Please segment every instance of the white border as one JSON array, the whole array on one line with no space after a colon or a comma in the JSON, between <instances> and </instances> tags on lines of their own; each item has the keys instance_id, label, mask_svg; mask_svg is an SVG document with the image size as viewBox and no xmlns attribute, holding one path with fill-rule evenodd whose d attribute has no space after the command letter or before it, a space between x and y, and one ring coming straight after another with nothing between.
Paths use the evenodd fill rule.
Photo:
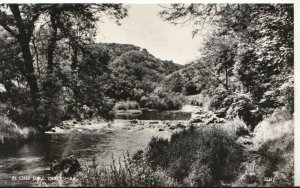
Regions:
<instances>
[{"instance_id":1,"label":"white border","mask_svg":"<svg viewBox=\"0 0 300 188\"><path fill-rule=\"evenodd\" d=\"M300 15L299 11L300 11L299 1L295 1L294 4L294 55L294 74L295 102L294 123L295 136L294 138L295 152L294 150L295 161L294 182L295 186L300 186L300 147L299 149L300 142L299 137L300 139L300 127L298 126L298 122L300 121L299 117L300 103L299 98L300 94L299 92L300 86L299 79L300 81L299 68L300 68L298 63L299 57L299 52L300 48L299 43L300 40L299 35L300 29L300 25L299 21Z\"/></svg>"},{"instance_id":2,"label":"white border","mask_svg":"<svg viewBox=\"0 0 300 188\"><path fill-rule=\"evenodd\" d=\"M0 3L115 3L136 4L159 4L180 3L259 3L294 3L297 1L295 0L64 0L63 2L58 0L7 0L1 0Z\"/></svg>"},{"instance_id":3,"label":"white border","mask_svg":"<svg viewBox=\"0 0 300 188\"><path fill-rule=\"evenodd\" d=\"M298 116L300 108L300 102L298 98L300 95L300 83L298 82L300 78L299 71L299 66L297 62L299 59L299 55L300 45L295 41L300 41L299 34L300 28L300 24L299 20L300 16L300 10L299 3L295 0L213 0L215 1L209 0L197 0L199 1L193 0L66 0L62 1L54 0L42 0L44 1L36 0L1 0L0 3L60 3L114 3L137 4L157 4L180 3L294 3L294 39L295 45L294 52L295 56L294 63L295 77L294 75L295 85L294 84L295 92L295 111L294 115L295 139L294 145L295 143L295 175L294 173L295 182L294 180L295 185L300 186L300 147L299 149L300 142L299 137L300 139L300 127L297 125L300 120Z\"/></svg>"}]
</instances>

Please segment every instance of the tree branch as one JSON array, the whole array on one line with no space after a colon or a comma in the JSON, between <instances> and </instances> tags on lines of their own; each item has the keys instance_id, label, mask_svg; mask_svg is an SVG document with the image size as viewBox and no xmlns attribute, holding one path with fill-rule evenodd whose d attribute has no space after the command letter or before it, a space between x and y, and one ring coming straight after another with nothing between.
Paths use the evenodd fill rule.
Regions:
<instances>
[{"instance_id":1,"label":"tree branch","mask_svg":"<svg viewBox=\"0 0 300 188\"><path fill-rule=\"evenodd\" d=\"M5 23L0 22L0 24L6 31L10 33L13 37L18 38L18 34L13 31L9 26L4 24Z\"/></svg>"}]
</instances>

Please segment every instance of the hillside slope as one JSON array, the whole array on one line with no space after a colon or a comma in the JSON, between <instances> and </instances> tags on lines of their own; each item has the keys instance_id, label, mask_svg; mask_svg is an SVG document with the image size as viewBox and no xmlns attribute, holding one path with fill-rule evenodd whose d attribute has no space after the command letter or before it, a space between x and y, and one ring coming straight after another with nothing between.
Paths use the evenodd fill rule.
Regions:
<instances>
[{"instance_id":1,"label":"hillside slope","mask_svg":"<svg viewBox=\"0 0 300 188\"><path fill-rule=\"evenodd\" d=\"M107 86L106 94L111 97L118 100L127 100L127 99L139 101L142 96L148 93L150 93L156 88L157 84L161 82L165 76L175 71L179 70L182 66L174 63L171 61L164 61L156 57L151 54L145 49L132 45L128 44L106 43L100 43L96 45L99 50L103 50L107 52L110 60L109 61L107 67L110 73L110 80L104 84L108 85Z\"/></svg>"},{"instance_id":2,"label":"hillside slope","mask_svg":"<svg viewBox=\"0 0 300 188\"><path fill-rule=\"evenodd\" d=\"M202 90L207 89L213 85L214 85L218 84L212 81L214 80L208 78L212 77L211 76L201 63L202 62L192 62L182 67L181 69L174 72L166 76L162 82L161 81L162 87L166 88L171 91L181 93L183 93L187 95L191 95L200 93Z\"/></svg>"}]
</instances>

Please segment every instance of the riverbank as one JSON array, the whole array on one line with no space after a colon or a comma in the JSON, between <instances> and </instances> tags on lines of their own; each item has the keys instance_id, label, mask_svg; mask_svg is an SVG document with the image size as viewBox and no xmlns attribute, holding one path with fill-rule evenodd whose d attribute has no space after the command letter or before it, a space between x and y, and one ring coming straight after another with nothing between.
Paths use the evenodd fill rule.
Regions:
<instances>
[{"instance_id":1,"label":"riverbank","mask_svg":"<svg viewBox=\"0 0 300 188\"><path fill-rule=\"evenodd\" d=\"M188 121L184 120L141 120L135 119L129 120L121 119L117 119L108 122L106 121L94 119L84 120L80 121L74 120L70 120L64 121L59 125L46 132L46 134L68 134L73 132L82 133L93 133L100 132L104 130L137 130L150 129L154 131L160 132L169 131L174 131L182 129L185 129L189 127Z\"/></svg>"},{"instance_id":2,"label":"riverbank","mask_svg":"<svg viewBox=\"0 0 300 188\"><path fill-rule=\"evenodd\" d=\"M38 131L30 127L26 127L22 128L5 116L0 116L0 147L4 147L7 145L18 145L18 144L30 139L33 138L38 135Z\"/></svg>"},{"instance_id":3,"label":"riverbank","mask_svg":"<svg viewBox=\"0 0 300 188\"><path fill-rule=\"evenodd\" d=\"M193 129L185 129L179 132L173 133L169 139L158 138L152 138L145 149L136 153L132 156L128 156L124 161L127 166L112 162L113 168L94 168L97 164L88 167L78 175L81 185L86 186L124 186L128 185L135 186L213 186L274 186L290 187L293 186L293 155L294 151L293 136L293 121L282 112L276 113L259 123L252 133L245 123L239 118L232 120L221 121L209 112L202 111L194 114L189 123L193 125ZM120 169L121 173L115 176L116 169ZM143 175L142 179L138 178ZM196 120L199 122L192 122Z\"/></svg>"},{"instance_id":4,"label":"riverbank","mask_svg":"<svg viewBox=\"0 0 300 188\"><path fill-rule=\"evenodd\" d=\"M79 121L74 119L63 122L46 133L46 138L25 144L16 151L5 152L5 157L2 156L0 172L5 177L3 181L10 185L10 169L15 169L19 175L38 175L48 177L60 177L60 174L54 175L49 174L50 164L54 161L60 161L71 155L77 158L83 169L75 175L76 181L63 181L51 180L44 182L48 185L55 186L143 186L231 186L254 186L277 185L290 186L292 181L293 153L293 122L277 114L261 122L254 131L250 132L247 126L241 119L227 120L216 117L212 112L201 109L194 113L189 121L185 120L145 120L133 119L129 120L119 119L109 122L93 119ZM274 178L274 182L265 182L263 177ZM258 167L253 171L253 165ZM15 157L18 152L19 159ZM33 185L38 185L35 180Z\"/></svg>"},{"instance_id":5,"label":"riverbank","mask_svg":"<svg viewBox=\"0 0 300 188\"><path fill-rule=\"evenodd\" d=\"M60 186L69 185L68 182L64 182L54 181L54 177L61 175L54 175L50 173L50 167L53 162L62 160L71 155L75 155L74 156L85 170L87 166L91 166L94 158L100 166L108 166L112 164L114 158L117 162L119 159L123 162L123 157L127 152L131 155L135 154L138 150L145 149L153 137L165 139L170 139L171 135L186 129L182 125L187 125L187 121L168 121L146 120L115 120L111 122L100 121L96 119L77 121L74 120L64 121L61 125L56 127L51 131L47 132L43 138L35 139L24 143L16 148L4 150L0 154L0 171L1 177L0 181L2 186L23 185L31 185L40 186L40 182L31 180L10 181L12 176L23 177L30 177L37 176L44 177L46 185ZM80 186L79 182L71 185Z\"/></svg>"}]
</instances>

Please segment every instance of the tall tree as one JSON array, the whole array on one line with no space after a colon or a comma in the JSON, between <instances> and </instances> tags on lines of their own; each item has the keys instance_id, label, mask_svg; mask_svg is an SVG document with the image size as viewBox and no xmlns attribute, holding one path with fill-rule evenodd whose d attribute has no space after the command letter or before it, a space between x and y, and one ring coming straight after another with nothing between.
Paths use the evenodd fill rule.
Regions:
<instances>
[{"instance_id":1,"label":"tall tree","mask_svg":"<svg viewBox=\"0 0 300 188\"><path fill-rule=\"evenodd\" d=\"M62 39L67 40L73 48L84 50L85 41L92 42L95 33L96 25L95 23L105 15L109 15L118 20L124 18L127 14L126 9L119 4L9 4L0 6L0 25L13 37L18 41L24 61L24 76L25 76L31 92L32 106L35 112L37 125L44 129L47 123L47 121L43 123L41 120L40 110L41 102L41 90L37 74L34 66L35 60L33 56L32 46L35 46L35 54L39 53L35 44L39 42L34 39L38 39L34 35L41 26L48 25L49 30L48 35L44 36L48 42L46 51L47 59L47 73L50 78L48 80L50 84L50 91L52 86L51 79L54 69L58 62L54 59L61 55L55 53L57 46L57 42ZM35 61L39 61L37 57Z\"/></svg>"},{"instance_id":2,"label":"tall tree","mask_svg":"<svg viewBox=\"0 0 300 188\"><path fill-rule=\"evenodd\" d=\"M0 21L0 25L9 33L16 38L19 44L22 54L24 61L24 73L30 88L32 100L33 107L36 112L40 104L39 90L33 64L33 59L30 47L30 43L35 24L38 19L40 15L40 8L37 6L32 7L32 11L30 11L27 15L22 17L20 7L20 5L16 4L9 4L8 7L12 14L8 14L7 11L1 11Z\"/></svg>"},{"instance_id":3,"label":"tall tree","mask_svg":"<svg viewBox=\"0 0 300 188\"><path fill-rule=\"evenodd\" d=\"M225 65L225 71L229 62L234 63L234 68L238 76L239 81L243 83L244 88L246 92L250 92L255 103L266 113L271 113L274 108L285 106L293 113L293 40L294 40L293 33L294 22L293 17L293 4L173 4L164 8L160 13L163 19L172 23L177 24L191 22L195 27L193 35L197 34L208 25L213 25L219 28L225 28L222 32L217 35L213 34L212 40L208 43L212 43L215 39L220 40L234 32L235 34L234 38L239 38L239 42L237 48L233 48L224 54L226 48L230 47L230 44L225 45L221 54L216 52L215 57L222 57L222 53L226 58L222 58L221 65ZM214 64L217 59L215 58L206 60ZM228 57L232 61L227 61Z\"/></svg>"}]
</instances>

